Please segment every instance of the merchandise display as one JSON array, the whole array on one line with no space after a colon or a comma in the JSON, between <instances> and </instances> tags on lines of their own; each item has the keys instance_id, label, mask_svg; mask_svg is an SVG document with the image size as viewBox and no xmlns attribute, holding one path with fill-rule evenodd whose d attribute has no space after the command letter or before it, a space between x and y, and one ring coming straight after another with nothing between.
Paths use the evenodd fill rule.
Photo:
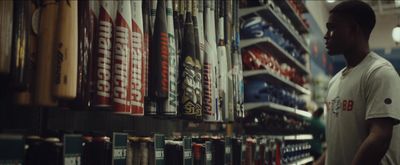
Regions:
<instances>
[{"instance_id":1,"label":"merchandise display","mask_svg":"<svg viewBox=\"0 0 400 165\"><path fill-rule=\"evenodd\" d=\"M308 107L309 101L313 99L310 85L312 78L309 57L310 52L303 37L308 33L308 24L302 14L307 11L303 1L287 0L206 0L76 0L16 0L0 2L0 85L2 92L0 96L0 164L55 165L262 165L305 164L313 161L310 152L310 125L311 113ZM7 152L13 146L15 150Z\"/></svg>"}]
</instances>

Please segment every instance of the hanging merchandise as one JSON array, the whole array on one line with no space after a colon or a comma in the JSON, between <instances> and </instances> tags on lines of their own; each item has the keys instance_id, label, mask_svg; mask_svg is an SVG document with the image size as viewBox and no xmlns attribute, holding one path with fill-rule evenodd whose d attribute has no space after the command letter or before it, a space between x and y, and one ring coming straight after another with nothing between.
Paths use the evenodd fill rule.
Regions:
<instances>
[{"instance_id":1,"label":"hanging merchandise","mask_svg":"<svg viewBox=\"0 0 400 165\"><path fill-rule=\"evenodd\" d=\"M232 42L233 54L234 81L235 91L234 89L235 95L234 93L235 99L235 117L238 118L244 118L244 91L243 74L242 59L240 53L239 42L240 44L239 21L239 13L238 15L239 7L239 1L235 1L233 4L233 10L234 8L233 15L233 30L234 28L233 37L234 41Z\"/></svg>"},{"instance_id":2,"label":"hanging merchandise","mask_svg":"<svg viewBox=\"0 0 400 165\"><path fill-rule=\"evenodd\" d=\"M211 3L210 1L203 1L206 3L204 4L205 10L204 14L205 18L204 20L205 26L204 25L205 37L205 45L203 69L203 75L204 73L203 82L203 100L204 104L203 111L205 121L219 121L218 106L218 102L217 85L216 87L217 79L216 75L217 61L215 58L217 55L215 36L214 34L215 28L213 21Z\"/></svg>"},{"instance_id":3,"label":"hanging merchandise","mask_svg":"<svg viewBox=\"0 0 400 165\"><path fill-rule=\"evenodd\" d=\"M165 110L165 106L168 98L169 84L169 63L168 40L167 24L166 15L166 8L164 0L159 0L157 6L157 12L155 20L154 32L153 37L151 41L152 42L150 52L150 56L149 58L150 62L149 67L150 71L149 78L149 96L156 105L157 113L160 113ZM154 115L155 115L155 112L150 112Z\"/></svg>"},{"instance_id":4,"label":"hanging merchandise","mask_svg":"<svg viewBox=\"0 0 400 165\"><path fill-rule=\"evenodd\" d=\"M35 78L36 78L34 91L35 91L34 101L36 105L43 106L57 106L57 101L53 97L52 90L52 86L53 76L52 71L55 69L52 69L54 60L55 40L54 34L56 34L57 28L58 4L55 0L46 0L42 2L40 12L41 10L40 16L38 36L38 52L36 73Z\"/></svg>"},{"instance_id":5,"label":"hanging merchandise","mask_svg":"<svg viewBox=\"0 0 400 165\"><path fill-rule=\"evenodd\" d=\"M198 2L198 8L197 18L199 42L200 54L200 61L203 66L204 62L204 53L205 49L204 33L204 1L202 0L198 0L194 2ZM202 73L204 73L204 68L203 71Z\"/></svg>"},{"instance_id":6,"label":"hanging merchandise","mask_svg":"<svg viewBox=\"0 0 400 165\"><path fill-rule=\"evenodd\" d=\"M158 0L151 0L149 1L150 5L150 24L151 34L154 34L154 29L156 25L155 24L156 17L157 13L158 5Z\"/></svg>"},{"instance_id":7,"label":"hanging merchandise","mask_svg":"<svg viewBox=\"0 0 400 165\"><path fill-rule=\"evenodd\" d=\"M228 65L227 60L228 62L225 44L224 29L224 8L225 4L224 1L218 1L221 3L217 6L220 7L218 10L219 11L218 16L218 48L217 46L218 54L218 60L219 70L218 74L219 90L219 99L220 103L219 107L222 113L224 121L228 118L228 80Z\"/></svg>"},{"instance_id":8,"label":"hanging merchandise","mask_svg":"<svg viewBox=\"0 0 400 165\"><path fill-rule=\"evenodd\" d=\"M99 5L98 1L78 1L78 50L77 87L76 91L77 95L76 99L71 102L73 107L82 108L87 108L91 106L90 98L93 86L92 84L94 74L92 70L93 68L93 61L94 51L98 42L93 41L96 37L97 33L96 28L97 24L97 20Z\"/></svg>"},{"instance_id":9,"label":"hanging merchandise","mask_svg":"<svg viewBox=\"0 0 400 165\"><path fill-rule=\"evenodd\" d=\"M144 105L145 110L145 114L153 115L156 114L156 109L155 105L151 101L149 97L149 62L150 50L149 50L152 37L150 14L151 12L151 6L150 1L145 0L147 1L141 1L144 3L142 4L143 10L143 23L144 43L143 48L144 48L143 52L143 56L144 66L143 65L144 71L144 78L145 82L144 91L145 89L144 96L144 101L145 107Z\"/></svg>"},{"instance_id":10,"label":"hanging merchandise","mask_svg":"<svg viewBox=\"0 0 400 165\"><path fill-rule=\"evenodd\" d=\"M178 88L177 84L178 80L178 65L177 61L178 61L176 52L175 33L174 25L173 12L173 7L172 0L167 0L167 7L166 11L167 17L167 23L168 39L169 48L168 46L169 54L169 92L167 104L162 112L163 115L174 116L178 115L177 114L178 104Z\"/></svg>"},{"instance_id":11,"label":"hanging merchandise","mask_svg":"<svg viewBox=\"0 0 400 165\"><path fill-rule=\"evenodd\" d=\"M132 45L131 36L131 9L129 1L118 1L118 10L116 19L115 34L115 42L113 64L114 68L113 69L113 96L114 112L120 113L131 114L130 102L131 90L131 66L131 43Z\"/></svg>"},{"instance_id":12,"label":"hanging merchandise","mask_svg":"<svg viewBox=\"0 0 400 165\"><path fill-rule=\"evenodd\" d=\"M189 4L187 13L186 14L186 19L184 28L184 32L182 50L182 56L180 64L180 81L181 93L180 97L181 103L181 112L183 117L186 118L196 120L202 120L202 100L201 74L201 65L195 50L194 31L193 23L192 18L192 11L191 13L192 5L190 0L189 0L188 4Z\"/></svg>"},{"instance_id":13,"label":"hanging merchandise","mask_svg":"<svg viewBox=\"0 0 400 165\"><path fill-rule=\"evenodd\" d=\"M144 51L144 36L143 31L144 33L142 10L142 1L131 1L132 13L132 31L131 38L132 42L131 49L132 53L131 54L131 79L130 77L131 84L129 89L131 93L130 98L131 111L132 115L140 116L144 116L144 99L146 84L145 78L146 78L144 69L145 63L146 65L145 59L146 59Z\"/></svg>"},{"instance_id":14,"label":"hanging merchandise","mask_svg":"<svg viewBox=\"0 0 400 165\"><path fill-rule=\"evenodd\" d=\"M13 33L13 11L14 7L13 6L14 2L12 1L0 1L0 12L1 10L0 19L0 29L3 29L0 31L0 35L2 38L0 41L0 74L8 74L10 71L11 58L12 50L12 42L11 42L14 31Z\"/></svg>"},{"instance_id":15,"label":"hanging merchandise","mask_svg":"<svg viewBox=\"0 0 400 165\"><path fill-rule=\"evenodd\" d=\"M98 33L98 45L97 56L94 57L96 62L94 71L95 77L95 89L94 106L99 107L111 107L112 87L112 82L113 78L112 76L113 70L112 65L114 45L114 37L115 39L114 30L114 24L116 12L116 3L113 1L109 1L105 0L100 2L99 18Z\"/></svg>"},{"instance_id":16,"label":"hanging merchandise","mask_svg":"<svg viewBox=\"0 0 400 165\"><path fill-rule=\"evenodd\" d=\"M179 11L179 7L180 1L174 0L173 3L173 18L174 24L175 44L176 52L177 66L179 66L180 56L181 55L182 41L181 26L179 17L180 15Z\"/></svg>"},{"instance_id":17,"label":"hanging merchandise","mask_svg":"<svg viewBox=\"0 0 400 165\"><path fill-rule=\"evenodd\" d=\"M223 6L225 6L224 11L223 9L224 15L224 28L225 44L227 60L227 79L228 83L227 94L226 102L227 106L227 113L225 116L225 121L234 121L234 96L235 98L234 91L234 83L233 76L234 78L233 57L233 52L232 41L234 41L233 36L234 31L233 30L232 18L233 6L233 0L227 0Z\"/></svg>"},{"instance_id":18,"label":"hanging merchandise","mask_svg":"<svg viewBox=\"0 0 400 165\"><path fill-rule=\"evenodd\" d=\"M55 56L55 69L53 86L53 95L58 98L62 99L66 99L70 100L76 98L77 80L78 40L78 1L59 0L58 26L56 34L55 51L53 55Z\"/></svg>"},{"instance_id":19,"label":"hanging merchandise","mask_svg":"<svg viewBox=\"0 0 400 165\"><path fill-rule=\"evenodd\" d=\"M197 58L201 61L202 58L200 52L200 41L199 34L200 36L199 30L198 13L198 1L196 0L191 0L192 2L192 15L193 22L194 34L195 50ZM202 67L201 70L202 72ZM202 64L201 62L200 64Z\"/></svg>"},{"instance_id":20,"label":"hanging merchandise","mask_svg":"<svg viewBox=\"0 0 400 165\"><path fill-rule=\"evenodd\" d=\"M20 105L30 105L31 103L33 88L33 83L34 65L36 57L37 45L37 31L38 29L37 24L37 20L39 16L39 13L36 9L39 4L34 3L36 2L30 1L27 3L24 1L15 1L14 3L13 38L11 43L13 44L12 50L11 65L11 70L13 81L13 85L16 92L14 98L15 96L15 102Z\"/></svg>"}]
</instances>

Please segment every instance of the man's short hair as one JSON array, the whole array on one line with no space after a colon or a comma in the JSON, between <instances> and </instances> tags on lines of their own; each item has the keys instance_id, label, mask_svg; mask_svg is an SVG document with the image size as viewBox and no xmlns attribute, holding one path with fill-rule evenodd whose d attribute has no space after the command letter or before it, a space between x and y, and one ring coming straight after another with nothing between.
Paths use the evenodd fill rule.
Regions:
<instances>
[{"instance_id":1,"label":"man's short hair","mask_svg":"<svg viewBox=\"0 0 400 165\"><path fill-rule=\"evenodd\" d=\"M353 20L354 20L354 22L358 24L363 31L365 36L369 39L369 37L375 25L376 21L376 17L374 12L372 8L366 3L360 0L348 0L339 4L333 8L330 12L332 14L337 14L345 16Z\"/></svg>"}]
</instances>

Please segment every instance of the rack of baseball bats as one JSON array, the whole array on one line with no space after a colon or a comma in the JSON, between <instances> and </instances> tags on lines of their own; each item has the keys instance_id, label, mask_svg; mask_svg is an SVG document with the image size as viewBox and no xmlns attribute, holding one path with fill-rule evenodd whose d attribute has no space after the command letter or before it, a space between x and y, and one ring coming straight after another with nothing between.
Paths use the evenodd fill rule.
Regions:
<instances>
[{"instance_id":1,"label":"rack of baseball bats","mask_svg":"<svg viewBox=\"0 0 400 165\"><path fill-rule=\"evenodd\" d=\"M95 111L99 110L110 111L114 113L136 116L159 116L188 119L193 121L230 122L244 117L242 65L239 46L238 1L230 0L142 0L122 1L102 0L98 1L72 0L17 0L13 1L0 1L1 14L0 75L5 103L33 109L37 107L55 109L67 109Z\"/></svg>"}]
</instances>

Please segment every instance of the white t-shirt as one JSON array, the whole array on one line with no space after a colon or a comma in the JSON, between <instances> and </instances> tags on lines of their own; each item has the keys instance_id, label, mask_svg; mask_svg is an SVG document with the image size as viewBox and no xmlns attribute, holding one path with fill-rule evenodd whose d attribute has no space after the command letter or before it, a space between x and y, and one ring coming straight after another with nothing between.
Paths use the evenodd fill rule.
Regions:
<instances>
[{"instance_id":1,"label":"white t-shirt","mask_svg":"<svg viewBox=\"0 0 400 165\"><path fill-rule=\"evenodd\" d=\"M367 119L387 117L400 121L400 79L392 64L372 51L356 66L343 75L344 69L336 74L329 83L329 88L326 103L328 108L327 117L327 150L326 165L350 165L358 149L368 134ZM400 127L399 124L394 127L393 134L389 150L385 155L381 162L382 165L400 165Z\"/></svg>"}]
</instances>

